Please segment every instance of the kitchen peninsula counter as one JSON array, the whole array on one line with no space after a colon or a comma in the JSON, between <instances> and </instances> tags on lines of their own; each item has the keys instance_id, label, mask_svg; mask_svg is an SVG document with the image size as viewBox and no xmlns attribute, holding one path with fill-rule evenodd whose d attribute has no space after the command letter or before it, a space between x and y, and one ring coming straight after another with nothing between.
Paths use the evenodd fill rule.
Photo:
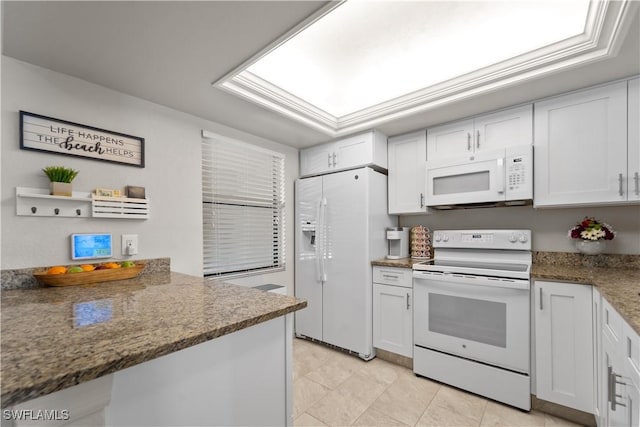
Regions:
<instances>
[{"instance_id":1,"label":"kitchen peninsula counter","mask_svg":"<svg viewBox=\"0 0 640 427\"><path fill-rule=\"evenodd\" d=\"M306 301L290 297L177 273L147 274L134 279L79 286L2 291L1 353L2 403L3 408L98 378L271 320L306 307Z\"/></svg>"}]
</instances>

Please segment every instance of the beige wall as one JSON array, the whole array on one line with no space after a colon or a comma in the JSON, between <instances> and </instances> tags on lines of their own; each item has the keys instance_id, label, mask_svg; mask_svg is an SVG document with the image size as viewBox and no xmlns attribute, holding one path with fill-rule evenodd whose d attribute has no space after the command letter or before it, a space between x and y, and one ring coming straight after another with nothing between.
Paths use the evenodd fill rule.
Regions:
<instances>
[{"instance_id":1,"label":"beige wall","mask_svg":"<svg viewBox=\"0 0 640 427\"><path fill-rule=\"evenodd\" d=\"M628 254L640 254L640 206L634 206L606 207L590 207L551 209L535 209L531 206L517 207L482 208L465 210L437 211L429 215L413 216L401 216L400 221L401 226L425 225L432 230L441 229L506 229L532 229L532 245L534 251L577 252L573 241L567 237L568 230L586 216L592 216L611 225L617 233L616 237L608 243L607 253Z\"/></svg>"},{"instance_id":2,"label":"beige wall","mask_svg":"<svg viewBox=\"0 0 640 427\"><path fill-rule=\"evenodd\" d=\"M120 234L139 234L139 258L171 257L173 271L196 275L202 275L201 156L201 131L206 130L284 153L286 160L286 271L244 279L248 283L280 283L293 290L293 182L298 173L298 153L296 149L115 91L69 76L2 56L1 202L1 268L5 269L70 263L69 234L76 232L111 232L114 236L114 252L120 257ZM93 191L96 187L119 188L127 184L145 186L152 210L148 220L118 220L83 218L25 217L15 215L15 186L47 188L49 183L40 170L47 165L64 165L81 171L73 183L76 191ZM137 136L145 137L146 167L140 168L40 152L20 150L18 110L22 110Z\"/></svg>"}]
</instances>

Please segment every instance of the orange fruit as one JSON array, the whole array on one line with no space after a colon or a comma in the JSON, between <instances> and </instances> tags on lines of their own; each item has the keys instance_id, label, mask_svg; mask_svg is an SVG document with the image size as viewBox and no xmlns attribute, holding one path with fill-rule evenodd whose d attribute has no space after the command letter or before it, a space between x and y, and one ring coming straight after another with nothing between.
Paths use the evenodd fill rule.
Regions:
<instances>
[{"instance_id":1,"label":"orange fruit","mask_svg":"<svg viewBox=\"0 0 640 427\"><path fill-rule=\"evenodd\" d=\"M122 266L118 263L113 262L109 262L104 264L108 269L112 269L119 268Z\"/></svg>"},{"instance_id":2,"label":"orange fruit","mask_svg":"<svg viewBox=\"0 0 640 427\"><path fill-rule=\"evenodd\" d=\"M47 274L65 274L67 270L67 268L63 266L56 266L52 267L47 270Z\"/></svg>"},{"instance_id":3,"label":"orange fruit","mask_svg":"<svg viewBox=\"0 0 640 427\"><path fill-rule=\"evenodd\" d=\"M85 265L80 265L80 266L83 270L84 271L92 271L96 268L92 265L88 264L83 264Z\"/></svg>"}]
</instances>

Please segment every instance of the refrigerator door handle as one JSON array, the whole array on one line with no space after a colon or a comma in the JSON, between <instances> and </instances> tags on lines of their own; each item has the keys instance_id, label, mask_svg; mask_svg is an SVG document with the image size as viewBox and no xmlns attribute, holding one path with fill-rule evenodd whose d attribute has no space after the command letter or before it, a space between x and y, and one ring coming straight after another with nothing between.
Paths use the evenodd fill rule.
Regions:
<instances>
[{"instance_id":1,"label":"refrigerator door handle","mask_svg":"<svg viewBox=\"0 0 640 427\"><path fill-rule=\"evenodd\" d=\"M316 277L318 281L322 282L321 258L322 254L321 248L322 236L322 220L321 216L322 212L322 200L320 200L317 207L316 224L315 249L315 267Z\"/></svg>"},{"instance_id":2,"label":"refrigerator door handle","mask_svg":"<svg viewBox=\"0 0 640 427\"><path fill-rule=\"evenodd\" d=\"M327 276L325 267L326 251L325 245L326 239L325 233L326 231L326 225L325 225L327 209L327 198L322 198L321 203L321 218L322 218L320 227L321 231L321 240L322 244L321 249L321 282L327 282Z\"/></svg>"}]
</instances>

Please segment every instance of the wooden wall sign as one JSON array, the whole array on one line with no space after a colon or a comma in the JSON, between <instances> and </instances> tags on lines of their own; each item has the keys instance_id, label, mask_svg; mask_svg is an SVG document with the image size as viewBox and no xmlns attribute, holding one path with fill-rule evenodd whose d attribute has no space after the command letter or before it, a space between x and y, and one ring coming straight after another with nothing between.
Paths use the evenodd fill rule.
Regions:
<instances>
[{"instance_id":1,"label":"wooden wall sign","mask_svg":"<svg viewBox=\"0 0 640 427\"><path fill-rule=\"evenodd\" d=\"M144 144L144 138L137 137L62 120L27 112L20 110L20 131L21 135L20 144L20 149L42 151L124 164L143 168L145 167Z\"/></svg>"}]
</instances>

